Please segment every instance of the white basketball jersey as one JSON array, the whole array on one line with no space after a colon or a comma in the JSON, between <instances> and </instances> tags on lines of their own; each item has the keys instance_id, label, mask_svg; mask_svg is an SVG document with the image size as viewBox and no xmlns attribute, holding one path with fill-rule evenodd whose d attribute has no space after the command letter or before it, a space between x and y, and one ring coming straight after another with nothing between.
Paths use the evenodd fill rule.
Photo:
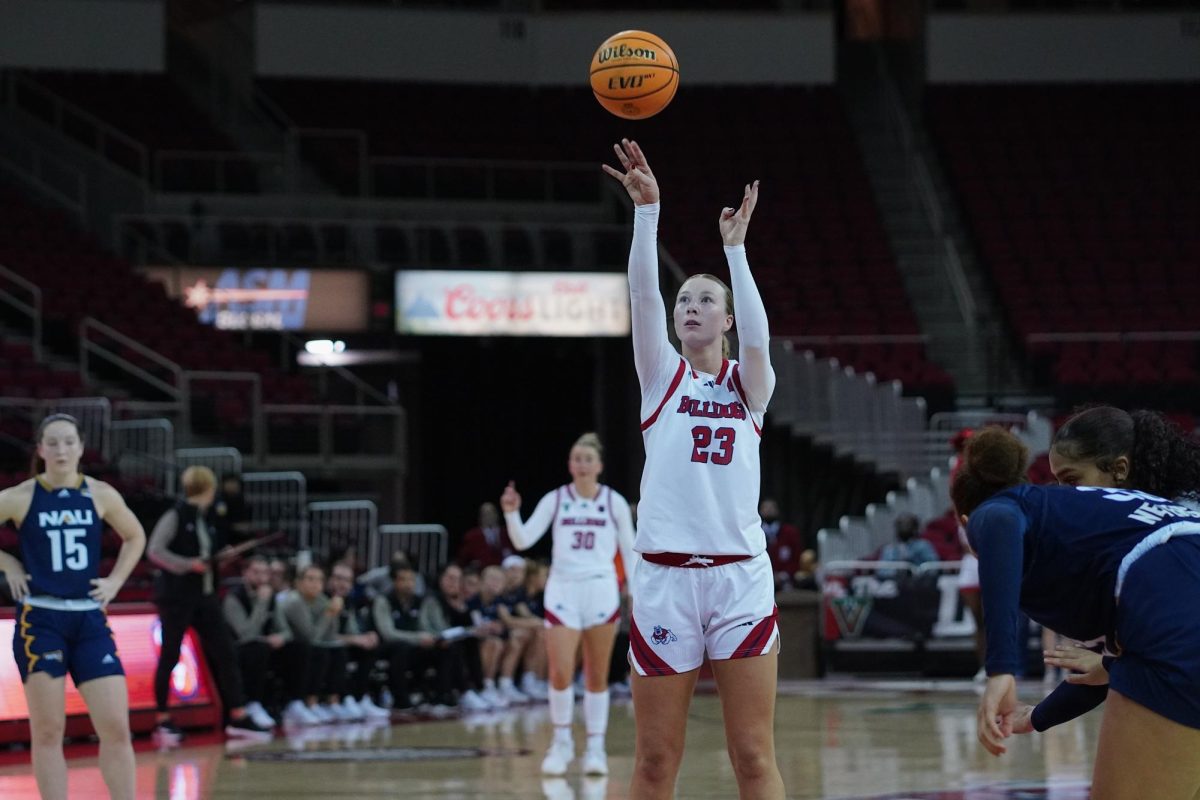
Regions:
<instances>
[{"instance_id":1,"label":"white basketball jersey","mask_svg":"<svg viewBox=\"0 0 1200 800\"><path fill-rule=\"evenodd\" d=\"M555 505L554 517L551 531L553 539L551 570L553 576L583 577L616 575L614 559L618 549L618 533L614 503L628 503L608 486L600 485L596 498L586 499L577 494L571 484L567 484L548 494L542 503L553 494Z\"/></svg>"},{"instance_id":2,"label":"white basketball jersey","mask_svg":"<svg viewBox=\"0 0 1200 800\"><path fill-rule=\"evenodd\" d=\"M766 545L759 515L761 418L751 413L741 387L737 361L724 360L718 376L695 372L682 357L677 370L663 398L643 398L643 413L650 411L641 425L646 453L639 506L635 550L644 553L668 552L688 554L754 556L764 551Z\"/></svg>"}]
</instances>

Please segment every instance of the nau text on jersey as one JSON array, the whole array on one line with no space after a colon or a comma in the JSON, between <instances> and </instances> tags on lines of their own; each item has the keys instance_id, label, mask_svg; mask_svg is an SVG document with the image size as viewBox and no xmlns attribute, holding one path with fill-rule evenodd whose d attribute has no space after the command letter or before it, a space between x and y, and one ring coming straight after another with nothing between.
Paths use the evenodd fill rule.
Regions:
<instances>
[{"instance_id":1,"label":"nau text on jersey","mask_svg":"<svg viewBox=\"0 0 1200 800\"><path fill-rule=\"evenodd\" d=\"M90 526L94 524L92 510L69 510L38 511L38 523L40 528L57 528L65 525L84 526Z\"/></svg>"},{"instance_id":2,"label":"nau text on jersey","mask_svg":"<svg viewBox=\"0 0 1200 800\"><path fill-rule=\"evenodd\" d=\"M742 420L746 419L746 411L741 402L734 402L725 404L707 400L694 399L684 395L675 413L684 414L694 417L701 417L723 419L735 419Z\"/></svg>"}]
</instances>

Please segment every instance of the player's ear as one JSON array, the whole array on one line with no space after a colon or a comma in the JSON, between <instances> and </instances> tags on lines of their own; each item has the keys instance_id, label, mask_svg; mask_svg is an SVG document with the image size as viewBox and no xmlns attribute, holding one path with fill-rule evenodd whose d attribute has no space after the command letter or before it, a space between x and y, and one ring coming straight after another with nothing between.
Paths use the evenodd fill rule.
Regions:
<instances>
[{"instance_id":1,"label":"player's ear","mask_svg":"<svg viewBox=\"0 0 1200 800\"><path fill-rule=\"evenodd\" d=\"M1131 469L1130 459L1126 455L1121 455L1114 460L1112 465L1111 472L1112 476L1118 487L1123 488L1129 488L1128 485Z\"/></svg>"}]
</instances>

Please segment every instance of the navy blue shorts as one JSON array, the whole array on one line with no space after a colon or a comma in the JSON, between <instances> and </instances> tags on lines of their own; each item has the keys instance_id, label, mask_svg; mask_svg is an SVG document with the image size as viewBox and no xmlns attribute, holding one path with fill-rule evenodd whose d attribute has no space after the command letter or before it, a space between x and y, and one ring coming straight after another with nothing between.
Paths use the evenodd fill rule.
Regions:
<instances>
[{"instance_id":1,"label":"navy blue shorts","mask_svg":"<svg viewBox=\"0 0 1200 800\"><path fill-rule=\"evenodd\" d=\"M55 678L64 677L69 671L76 686L97 678L125 674L117 652L117 647L103 610L65 611L22 605L18 615L13 644L14 655L23 683L32 672L45 672Z\"/></svg>"},{"instance_id":2,"label":"navy blue shorts","mask_svg":"<svg viewBox=\"0 0 1200 800\"><path fill-rule=\"evenodd\" d=\"M1122 652L1110 665L1110 686L1123 695L1162 716L1189 727L1200 729L1200 625L1196 613L1200 606L1200 535L1176 537L1149 550L1131 565L1119 598L1117 610L1116 642Z\"/></svg>"}]
</instances>

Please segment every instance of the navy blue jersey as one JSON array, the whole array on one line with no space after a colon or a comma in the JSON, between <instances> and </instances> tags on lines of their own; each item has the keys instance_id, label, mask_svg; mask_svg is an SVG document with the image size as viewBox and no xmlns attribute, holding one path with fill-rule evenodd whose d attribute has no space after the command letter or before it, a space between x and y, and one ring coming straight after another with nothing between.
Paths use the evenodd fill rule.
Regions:
<instances>
[{"instance_id":1,"label":"navy blue jersey","mask_svg":"<svg viewBox=\"0 0 1200 800\"><path fill-rule=\"evenodd\" d=\"M1200 529L1200 512L1144 492L1090 487L1044 486L1023 485L1001 492L980 505L968 520L968 539L978 555L987 631L987 669L989 674L1016 673L1023 651L1018 608L1037 622L1068 637L1083 641L1114 634L1122 561L1151 534L1176 524L1192 530Z\"/></svg>"},{"instance_id":2,"label":"navy blue jersey","mask_svg":"<svg viewBox=\"0 0 1200 800\"><path fill-rule=\"evenodd\" d=\"M33 596L50 596L69 599L87 599L92 588L89 582L98 576L102 537L104 526L85 480L81 475L78 487L54 489L47 486L40 478L35 480L31 503L19 531L21 557L27 573L31 576L30 591Z\"/></svg>"},{"instance_id":3,"label":"navy blue jersey","mask_svg":"<svg viewBox=\"0 0 1200 800\"><path fill-rule=\"evenodd\" d=\"M499 607L503 604L501 596L494 597L490 602L484 602L481 594L473 597L468 601L467 607L470 612L478 612L482 619L486 621L500 621Z\"/></svg>"}]
</instances>

